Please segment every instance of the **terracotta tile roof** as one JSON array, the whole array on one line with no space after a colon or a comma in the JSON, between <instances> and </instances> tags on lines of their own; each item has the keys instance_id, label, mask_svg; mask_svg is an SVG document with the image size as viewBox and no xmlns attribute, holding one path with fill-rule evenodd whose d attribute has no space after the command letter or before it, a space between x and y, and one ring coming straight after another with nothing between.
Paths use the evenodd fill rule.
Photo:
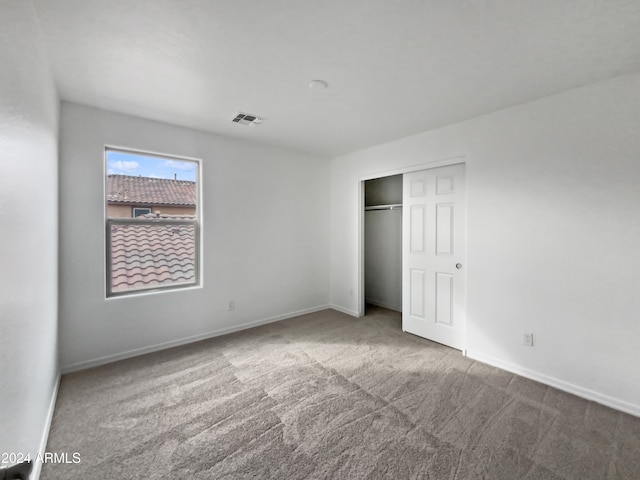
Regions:
<instances>
[{"instance_id":1,"label":"terracotta tile roof","mask_svg":"<svg viewBox=\"0 0 640 480\"><path fill-rule=\"evenodd\" d=\"M120 292L167 285L176 285L195 282L195 257L194 224L155 224L141 223L136 225L135 221L130 224L111 224L112 293Z\"/></svg>"},{"instance_id":2,"label":"terracotta tile roof","mask_svg":"<svg viewBox=\"0 0 640 480\"><path fill-rule=\"evenodd\" d=\"M160 179L147 177L120 175L108 175L106 193L108 203L131 204L196 206L196 183L191 181L167 179Z\"/></svg>"}]
</instances>

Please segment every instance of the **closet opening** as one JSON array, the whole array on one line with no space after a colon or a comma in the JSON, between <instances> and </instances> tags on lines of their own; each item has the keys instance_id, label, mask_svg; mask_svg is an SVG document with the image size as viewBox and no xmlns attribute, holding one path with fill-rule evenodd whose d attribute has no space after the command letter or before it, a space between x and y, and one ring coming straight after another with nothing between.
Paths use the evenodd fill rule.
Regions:
<instances>
[{"instance_id":1,"label":"closet opening","mask_svg":"<svg viewBox=\"0 0 640 480\"><path fill-rule=\"evenodd\" d=\"M364 194L364 314L368 315L382 308L398 312L402 312L402 214L403 192L403 175L399 174L363 181Z\"/></svg>"}]
</instances>

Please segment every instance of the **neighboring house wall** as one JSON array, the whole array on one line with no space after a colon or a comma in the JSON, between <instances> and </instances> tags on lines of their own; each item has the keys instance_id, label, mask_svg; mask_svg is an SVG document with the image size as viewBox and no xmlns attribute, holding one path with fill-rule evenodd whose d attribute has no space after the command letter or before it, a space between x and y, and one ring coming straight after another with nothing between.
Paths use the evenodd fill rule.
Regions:
<instances>
[{"instance_id":1,"label":"neighboring house wall","mask_svg":"<svg viewBox=\"0 0 640 480\"><path fill-rule=\"evenodd\" d=\"M110 218L132 218L132 207L129 205L116 205L110 204L107 208L107 216Z\"/></svg>"},{"instance_id":2,"label":"neighboring house wall","mask_svg":"<svg viewBox=\"0 0 640 480\"><path fill-rule=\"evenodd\" d=\"M640 222L637 215L640 202L640 75L629 75L567 92L456 124L336 158L332 162L331 185L331 302L351 312L358 312L357 295L351 296L349 291L358 291L359 180L364 176L393 172L397 169L464 156L467 162L467 292L467 349L470 356L546 382L640 415L640 383L638 379L640 324L640 275ZM534 332L534 348L523 346L523 333Z\"/></svg>"},{"instance_id":3,"label":"neighboring house wall","mask_svg":"<svg viewBox=\"0 0 640 480\"><path fill-rule=\"evenodd\" d=\"M152 209L152 213L160 213L164 215L192 216L196 214L196 210L195 207L186 207L164 206L153 206Z\"/></svg>"},{"instance_id":4,"label":"neighboring house wall","mask_svg":"<svg viewBox=\"0 0 640 480\"><path fill-rule=\"evenodd\" d=\"M0 178L0 209L2 234L0 238L0 363L2 370L0 385L0 454L21 453L35 458L43 441L58 376L57 350L58 244L58 100L37 18L31 2L22 0L6 0L1 3L0 25L0 160L3 169ZM32 478L36 478L41 464L37 462Z\"/></svg>"},{"instance_id":5,"label":"neighboring house wall","mask_svg":"<svg viewBox=\"0 0 640 480\"><path fill-rule=\"evenodd\" d=\"M182 339L240 328L258 322L326 306L329 298L329 233L328 200L330 159L318 156L231 138L63 102L61 118L60 188L66 194L60 197L61 266L60 326L61 362L64 369L77 368ZM202 287L159 293L105 299L104 203L103 192L104 144L202 159ZM228 302L235 300L235 310L228 311Z\"/></svg>"},{"instance_id":6,"label":"neighboring house wall","mask_svg":"<svg viewBox=\"0 0 640 480\"><path fill-rule=\"evenodd\" d=\"M166 215L193 216L197 213L195 207L158 206L143 206L146 208L151 208L152 213L160 213ZM109 218L131 218L133 215L133 208L144 208L138 206L127 205L109 204L107 208L107 213Z\"/></svg>"}]
</instances>

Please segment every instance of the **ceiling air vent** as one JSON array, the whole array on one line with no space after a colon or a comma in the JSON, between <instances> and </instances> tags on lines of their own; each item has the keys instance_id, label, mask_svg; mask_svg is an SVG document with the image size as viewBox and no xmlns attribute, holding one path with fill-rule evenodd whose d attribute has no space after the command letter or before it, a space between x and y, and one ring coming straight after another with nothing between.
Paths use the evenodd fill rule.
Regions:
<instances>
[{"instance_id":1,"label":"ceiling air vent","mask_svg":"<svg viewBox=\"0 0 640 480\"><path fill-rule=\"evenodd\" d=\"M231 122L237 123L241 125L257 125L261 124L264 120L264 118L259 117L255 115L244 113L239 112Z\"/></svg>"}]
</instances>

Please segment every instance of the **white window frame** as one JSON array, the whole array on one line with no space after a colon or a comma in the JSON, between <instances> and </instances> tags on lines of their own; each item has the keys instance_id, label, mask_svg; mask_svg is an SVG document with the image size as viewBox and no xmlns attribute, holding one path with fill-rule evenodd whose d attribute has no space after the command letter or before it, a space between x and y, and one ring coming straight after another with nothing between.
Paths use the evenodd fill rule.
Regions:
<instances>
[{"instance_id":1,"label":"white window frame","mask_svg":"<svg viewBox=\"0 0 640 480\"><path fill-rule=\"evenodd\" d=\"M139 214L142 215L152 213L152 208L148 207L132 207L132 218L137 218L139 215L136 214L136 211L139 210L147 210L147 212Z\"/></svg>"},{"instance_id":2,"label":"white window frame","mask_svg":"<svg viewBox=\"0 0 640 480\"><path fill-rule=\"evenodd\" d=\"M155 292L164 292L203 286L201 268L202 259L201 244L201 213L202 209L201 188L202 181L201 170L202 165L200 159L121 147L108 146L104 147L104 187L103 198L105 209L105 262L106 298L131 296ZM194 162L196 166L196 212L194 220L184 219L164 219L160 218L144 219L133 217L128 218L118 217L108 217L107 186L108 164L107 159L109 151L128 153L161 159ZM138 288L130 290L117 292L112 291L111 244L111 226L118 224L129 224L194 225L194 282L171 285L157 285L146 288Z\"/></svg>"}]
</instances>

